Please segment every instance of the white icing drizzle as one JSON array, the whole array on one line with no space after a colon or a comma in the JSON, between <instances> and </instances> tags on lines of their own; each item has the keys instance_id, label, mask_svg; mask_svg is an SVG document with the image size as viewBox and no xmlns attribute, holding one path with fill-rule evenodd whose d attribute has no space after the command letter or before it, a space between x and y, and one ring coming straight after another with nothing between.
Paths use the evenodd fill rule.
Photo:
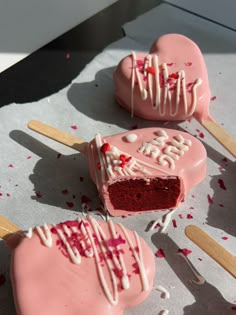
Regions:
<instances>
[{"instance_id":1,"label":"white icing drizzle","mask_svg":"<svg viewBox=\"0 0 236 315\"><path fill-rule=\"evenodd\" d=\"M178 209L171 209L170 211L161 218L157 220L154 221L150 228L151 232L152 231L154 230L156 225L159 224L161 228L160 232L163 233L165 232L168 226L173 215L177 210Z\"/></svg>"},{"instance_id":2,"label":"white icing drizzle","mask_svg":"<svg viewBox=\"0 0 236 315\"><path fill-rule=\"evenodd\" d=\"M188 280L192 283L194 283L198 285L202 285L206 282L205 281L204 277L199 274L191 263L184 254L180 252L181 253L176 253L180 256L186 261L190 268L197 280L191 279L193 280Z\"/></svg>"},{"instance_id":3,"label":"white icing drizzle","mask_svg":"<svg viewBox=\"0 0 236 315\"><path fill-rule=\"evenodd\" d=\"M97 178L99 176L99 172L101 172L101 180L104 184L105 180L105 173L109 179L113 179L117 177L117 175L122 177L129 176L135 176L137 171L145 175L151 175L152 173L143 166L146 166L152 169L158 170L165 174L169 174L169 172L164 170L157 166L152 165L148 163L133 157L127 153L120 150L117 147L113 146L104 154L101 153L101 148L103 143L102 138L98 133L95 138L98 156L99 161L101 165L101 167L99 170L94 163L94 170L96 174ZM126 161L122 166L121 154L125 157ZM152 157L159 152L156 149Z\"/></svg>"},{"instance_id":4,"label":"white icing drizzle","mask_svg":"<svg viewBox=\"0 0 236 315\"><path fill-rule=\"evenodd\" d=\"M123 232L127 240L132 251L134 257L138 265L141 279L142 280L143 290L146 291L149 289L149 285L146 272L145 273L145 269L143 261L142 252L139 238L138 234L134 231L134 233L137 243L138 249L138 253L134 247L133 243L124 227L119 223L118 225L119 225Z\"/></svg>"},{"instance_id":5,"label":"white icing drizzle","mask_svg":"<svg viewBox=\"0 0 236 315\"><path fill-rule=\"evenodd\" d=\"M180 96L182 96L184 111L185 116L189 117L193 115L197 105L197 89L202 83L202 79L198 77L192 85L191 96L192 94L192 101L190 105L190 110L188 109L187 96L187 92L185 74L184 70L179 71L174 78L170 77L169 76L168 68L166 63L163 63L159 68L158 55L148 55L144 63L143 69L143 73L141 73L137 65L137 60L135 52L132 52L132 68L131 91L131 111L132 117L134 110L134 98L135 80L137 79L139 89L142 101L148 99L148 91L151 103L154 110L159 110L159 115L162 117L169 114L170 116L175 117L178 115L179 111L180 100ZM147 64L146 60L148 61L148 65L155 68L155 74L147 73ZM174 101L173 94L171 90L172 86L172 80L176 90L176 96ZM147 77L147 82L148 90L144 86L142 76ZM163 77L163 86L161 86L160 75L164 76ZM162 98L161 95L161 91L163 93Z\"/></svg>"},{"instance_id":6,"label":"white icing drizzle","mask_svg":"<svg viewBox=\"0 0 236 315\"><path fill-rule=\"evenodd\" d=\"M158 285L155 289L159 291L163 294L163 298L165 299L169 299L170 298L170 294L169 291L167 291L164 287L159 285L159 287Z\"/></svg>"},{"instance_id":7,"label":"white icing drizzle","mask_svg":"<svg viewBox=\"0 0 236 315\"><path fill-rule=\"evenodd\" d=\"M179 134L174 137L171 141L171 144L166 145L166 141L170 138L164 130L158 130L158 136L149 142L145 142L139 147L138 152L148 156L151 156L153 159L157 159L158 163L162 166L169 166L170 169L174 170L176 166L175 164L175 160L179 160L179 157L184 155L185 152L189 150L189 148L192 144L191 140L183 138L183 136ZM160 154L160 149L155 146L164 147L163 152L165 154Z\"/></svg>"},{"instance_id":8,"label":"white icing drizzle","mask_svg":"<svg viewBox=\"0 0 236 315\"><path fill-rule=\"evenodd\" d=\"M28 239L32 238L33 232L33 230L31 226L28 231L25 233L25 237L30 238Z\"/></svg>"},{"instance_id":9,"label":"white icing drizzle","mask_svg":"<svg viewBox=\"0 0 236 315\"><path fill-rule=\"evenodd\" d=\"M127 291L130 287L130 282L122 250L122 245L118 244L109 245L110 237L116 242L119 236L112 221L110 219L107 223L110 231L110 236L106 234L102 227L94 218L87 216L87 220L83 219L78 219L78 224L68 224L66 222L55 225L52 228L64 245L64 249L72 262L78 265L81 264L83 258L78 250L75 246L71 247L70 240L71 236L76 237L83 250L84 255L87 257L95 260L99 279L105 295L112 305L118 305L118 285L117 281L120 281L123 289ZM149 285L143 259L142 249L139 236L136 232L131 232L133 233L136 244L134 245L126 229L122 224L118 224L122 233L125 237L124 242L127 242L134 258L139 268L140 280L144 291L149 290ZM37 225L35 228L43 244L48 247L52 247L52 233L53 233L45 223L42 228ZM112 289L110 289L104 274L104 267L103 262L107 266L108 272L110 276ZM111 258L107 258L108 253L111 253ZM28 237L32 237L31 233L27 233ZM117 277L116 272L122 276ZM101 257L102 254L103 260Z\"/></svg>"},{"instance_id":10,"label":"white icing drizzle","mask_svg":"<svg viewBox=\"0 0 236 315\"><path fill-rule=\"evenodd\" d=\"M36 226L36 229L42 240L45 246L50 247L52 247L52 236L50 231L47 225L48 224L44 224L42 228L38 226Z\"/></svg>"}]
</instances>

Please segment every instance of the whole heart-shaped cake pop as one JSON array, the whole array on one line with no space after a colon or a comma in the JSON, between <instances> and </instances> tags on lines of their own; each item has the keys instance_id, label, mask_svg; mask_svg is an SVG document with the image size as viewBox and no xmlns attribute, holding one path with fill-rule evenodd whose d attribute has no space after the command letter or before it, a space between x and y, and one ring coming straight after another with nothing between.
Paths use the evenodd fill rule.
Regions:
<instances>
[{"instance_id":1,"label":"whole heart-shaped cake pop","mask_svg":"<svg viewBox=\"0 0 236 315\"><path fill-rule=\"evenodd\" d=\"M54 225L37 226L29 231L12 253L11 276L15 302L18 315L73 315L78 314L83 315L87 314L106 315L122 315L125 309L141 303L148 295L153 287L153 280L155 273L155 266L154 255L151 249L143 239L139 237L137 233L127 229L121 224L114 223L110 220L106 222L100 222L89 216L88 218L71 221L67 221Z\"/></svg>"},{"instance_id":2,"label":"whole heart-shaped cake pop","mask_svg":"<svg viewBox=\"0 0 236 315\"><path fill-rule=\"evenodd\" d=\"M184 120L196 114L202 119L206 118L209 113L208 109L210 98L210 92L208 80L208 76L204 59L200 50L196 44L185 36L174 34L171 34L160 37L152 46L149 55L142 53L133 53L122 60L119 64L114 74L115 96L119 103L134 114L143 118L151 120Z\"/></svg>"},{"instance_id":3,"label":"whole heart-shaped cake pop","mask_svg":"<svg viewBox=\"0 0 236 315\"><path fill-rule=\"evenodd\" d=\"M117 102L132 114L148 120L185 120L193 116L233 155L236 156L236 142L223 128L219 126L209 114L210 92L207 69L203 56L199 48L191 39L179 34L168 34L161 37L153 43L149 54L132 52L131 54L120 61L114 74L114 91Z\"/></svg>"}]
</instances>

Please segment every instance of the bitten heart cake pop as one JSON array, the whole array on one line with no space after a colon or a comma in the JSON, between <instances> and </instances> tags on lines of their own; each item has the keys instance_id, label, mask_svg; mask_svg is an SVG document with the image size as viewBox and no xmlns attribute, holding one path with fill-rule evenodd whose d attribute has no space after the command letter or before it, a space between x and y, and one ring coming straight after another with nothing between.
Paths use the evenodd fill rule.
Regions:
<instances>
[{"instance_id":1,"label":"bitten heart cake pop","mask_svg":"<svg viewBox=\"0 0 236 315\"><path fill-rule=\"evenodd\" d=\"M206 171L206 150L200 141L188 133L173 129L155 128L149 128L139 129L105 137L98 134L90 143L86 143L81 139L73 137L59 130L52 127L36 121L31 121L28 125L30 128L44 135L87 154L89 169L91 177L96 185L101 199L106 209L114 216L128 215L137 213L175 208L183 201L188 191L204 179Z\"/></svg>"},{"instance_id":2,"label":"bitten heart cake pop","mask_svg":"<svg viewBox=\"0 0 236 315\"><path fill-rule=\"evenodd\" d=\"M221 127L214 121L209 112L210 94L210 90L206 65L202 54L199 48L191 39L179 34L168 34L162 36L153 43L149 54L132 52L131 54L120 61L114 73L114 91L116 101L133 115L149 120L185 120L193 116L234 156L236 156L236 141Z\"/></svg>"},{"instance_id":3,"label":"bitten heart cake pop","mask_svg":"<svg viewBox=\"0 0 236 315\"><path fill-rule=\"evenodd\" d=\"M102 137L98 134L93 141L88 144L87 154L90 173L93 180L96 184L101 199L108 210L112 215L116 216L139 213L146 211L164 210L178 207L179 203L183 201L188 191L204 179L206 171L206 152L204 147L199 140L185 132L171 129L155 128L146 128L126 132L108 137Z\"/></svg>"},{"instance_id":4,"label":"bitten heart cake pop","mask_svg":"<svg viewBox=\"0 0 236 315\"><path fill-rule=\"evenodd\" d=\"M12 285L16 307L17 315L72 315L76 314L121 315L126 308L134 306L142 302L146 299L153 287L153 281L155 273L155 266L154 255L151 249L143 239L139 237L137 233L127 229L121 224L116 224L111 221L105 222L100 222L91 217L71 221L67 221L53 225L37 226L24 235L12 253L11 272ZM0 235L3 230L0 223ZM11 241L8 236L7 242Z\"/></svg>"}]
</instances>

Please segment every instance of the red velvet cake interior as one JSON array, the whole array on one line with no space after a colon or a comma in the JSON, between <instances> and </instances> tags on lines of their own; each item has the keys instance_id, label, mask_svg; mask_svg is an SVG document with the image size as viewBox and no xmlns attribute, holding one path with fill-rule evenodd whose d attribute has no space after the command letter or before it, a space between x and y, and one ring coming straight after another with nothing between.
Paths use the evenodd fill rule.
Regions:
<instances>
[{"instance_id":1,"label":"red velvet cake interior","mask_svg":"<svg viewBox=\"0 0 236 315\"><path fill-rule=\"evenodd\" d=\"M179 177L164 177L166 178L144 179L139 179L121 180L109 185L108 189L110 200L112 204L115 209L119 209L133 211L157 210L175 208L178 202L180 196L181 188L181 183Z\"/></svg>"}]
</instances>

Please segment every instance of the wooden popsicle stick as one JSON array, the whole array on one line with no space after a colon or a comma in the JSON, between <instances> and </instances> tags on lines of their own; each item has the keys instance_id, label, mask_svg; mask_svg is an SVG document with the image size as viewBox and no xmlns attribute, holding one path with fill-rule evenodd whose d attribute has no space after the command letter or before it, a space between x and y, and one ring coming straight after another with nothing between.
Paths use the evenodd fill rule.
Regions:
<instances>
[{"instance_id":1,"label":"wooden popsicle stick","mask_svg":"<svg viewBox=\"0 0 236 315\"><path fill-rule=\"evenodd\" d=\"M51 126L39 121L35 120L32 120L28 122L28 128L38 133L56 141L67 146L76 150L82 153L85 153L88 143L84 140L80 138L74 136L70 134Z\"/></svg>"},{"instance_id":2,"label":"wooden popsicle stick","mask_svg":"<svg viewBox=\"0 0 236 315\"><path fill-rule=\"evenodd\" d=\"M213 259L227 271L235 278L236 278L236 257L234 256L217 242L208 234L202 230L202 229L194 225L190 225L185 228L185 232L186 236Z\"/></svg>"},{"instance_id":3,"label":"wooden popsicle stick","mask_svg":"<svg viewBox=\"0 0 236 315\"><path fill-rule=\"evenodd\" d=\"M216 122L210 118L209 120L199 121L205 129L209 131L209 132L229 153L235 157L236 157L236 140L230 135Z\"/></svg>"},{"instance_id":4,"label":"wooden popsicle stick","mask_svg":"<svg viewBox=\"0 0 236 315\"><path fill-rule=\"evenodd\" d=\"M4 239L5 240L14 233L16 232L20 232L22 230L4 217L2 216L0 216L0 238Z\"/></svg>"}]
</instances>

